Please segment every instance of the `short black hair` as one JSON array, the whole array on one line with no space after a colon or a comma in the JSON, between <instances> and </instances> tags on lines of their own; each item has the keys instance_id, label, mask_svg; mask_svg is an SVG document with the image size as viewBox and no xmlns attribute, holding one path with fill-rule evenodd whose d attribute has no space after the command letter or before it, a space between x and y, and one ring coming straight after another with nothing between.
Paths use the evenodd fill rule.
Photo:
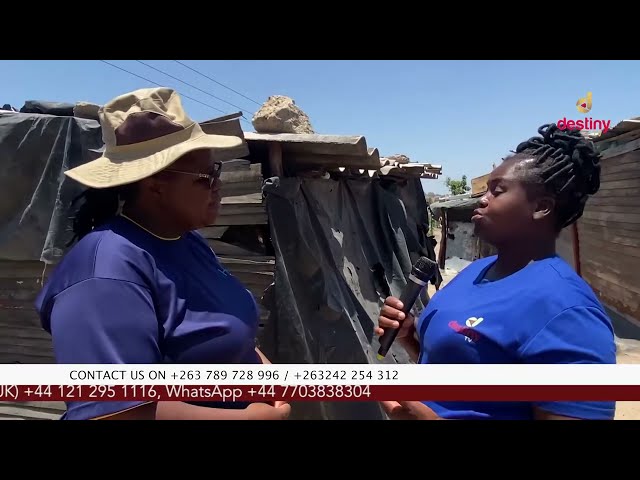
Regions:
<instances>
[{"instance_id":1,"label":"short black hair","mask_svg":"<svg viewBox=\"0 0 640 480\"><path fill-rule=\"evenodd\" d=\"M545 124L538 128L539 136L533 137L519 144L512 155L504 160L515 159L519 160L532 159L532 162L525 162L521 165L520 172L524 182L541 187L556 200L556 229L559 231L575 222L582 216L588 197L598 192L600 185L600 155L593 143L576 130L560 130L556 124Z\"/></svg>"}]
</instances>

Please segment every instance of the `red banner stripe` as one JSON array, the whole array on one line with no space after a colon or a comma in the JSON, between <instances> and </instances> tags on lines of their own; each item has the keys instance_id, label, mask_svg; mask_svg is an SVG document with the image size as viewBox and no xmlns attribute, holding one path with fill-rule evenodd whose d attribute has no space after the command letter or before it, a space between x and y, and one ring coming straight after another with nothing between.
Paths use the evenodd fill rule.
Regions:
<instances>
[{"instance_id":1,"label":"red banner stripe","mask_svg":"<svg viewBox=\"0 0 640 480\"><path fill-rule=\"evenodd\" d=\"M119 385L115 386L99 385L0 385L0 401L209 401L213 402L230 401L340 401L418 400L447 401L603 401L640 401L640 385L624 385L604 386L574 385L543 386L537 385L518 386L508 385L335 385L236 385Z\"/></svg>"}]
</instances>

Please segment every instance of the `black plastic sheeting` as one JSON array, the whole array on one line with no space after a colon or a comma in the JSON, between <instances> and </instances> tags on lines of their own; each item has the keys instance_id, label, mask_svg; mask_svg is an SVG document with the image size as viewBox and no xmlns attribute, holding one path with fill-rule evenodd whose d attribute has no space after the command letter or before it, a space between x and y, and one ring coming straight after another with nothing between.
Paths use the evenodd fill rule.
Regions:
<instances>
[{"instance_id":1,"label":"black plastic sheeting","mask_svg":"<svg viewBox=\"0 0 640 480\"><path fill-rule=\"evenodd\" d=\"M426 234L429 230L426 201L419 178L404 182L364 177L335 179L287 178L269 179L264 186L272 240L276 258L275 284L265 296L265 302L272 314L260 338L261 347L274 363L307 363L315 369L325 364L362 364L375 362L378 345L373 329L385 297L391 294L399 296L414 262L423 254L435 260L434 243ZM82 186L63 175L64 171L97 158L104 147L98 121L74 117L28 113L0 112L0 260L38 260L55 264L67 250L66 244L72 238L70 202L81 192ZM292 417L308 419L385 419L377 402L309 402L296 402ZM385 361L404 363L409 360L402 349L393 348ZM419 310L428 300L426 291L418 303Z\"/></svg>"},{"instance_id":2,"label":"black plastic sheeting","mask_svg":"<svg viewBox=\"0 0 640 480\"><path fill-rule=\"evenodd\" d=\"M0 112L0 194L2 198L0 205L0 260L39 260L49 263L56 263L66 250L65 245L72 237L69 209L72 199L82 191L78 183L68 179L62 172L98 157L103 144L100 126L97 121L72 117L22 113Z\"/></svg>"},{"instance_id":3,"label":"black plastic sheeting","mask_svg":"<svg viewBox=\"0 0 640 480\"><path fill-rule=\"evenodd\" d=\"M275 178L267 180L263 189L267 202L267 207L276 259L275 284L265 299L266 307L271 310L271 317L265 326L261 346L274 363L308 363L319 369L325 364L352 364L375 363L378 343L373 331L382 304L389 293L399 297L414 262L424 254L435 261L434 243L428 232L427 206L420 180L409 180L403 187L394 181L365 178L332 179ZM384 417L377 402L300 402L293 408L293 416L300 419L380 419ZM385 359L385 363L407 363L406 352L396 345ZM418 311L427 303L426 288L417 303Z\"/></svg>"}]
</instances>

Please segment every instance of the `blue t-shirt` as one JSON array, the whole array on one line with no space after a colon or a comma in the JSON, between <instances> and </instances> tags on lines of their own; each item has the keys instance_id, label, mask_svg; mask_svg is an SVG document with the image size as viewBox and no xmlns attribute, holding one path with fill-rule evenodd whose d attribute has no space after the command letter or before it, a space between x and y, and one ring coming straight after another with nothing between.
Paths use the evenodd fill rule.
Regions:
<instances>
[{"instance_id":1,"label":"blue t-shirt","mask_svg":"<svg viewBox=\"0 0 640 480\"><path fill-rule=\"evenodd\" d=\"M36 304L43 328L51 334L55 358L58 363L73 364L153 364L158 363L201 364L261 363L254 346L258 323L258 310L253 296L241 283L226 271L204 239L197 232L191 232L177 240L162 240L122 217L116 218L85 236L61 261L38 296ZM109 402L68 402L64 419L88 419L128 409L143 402ZM203 406L239 408L247 405L242 403L226 404L204 403Z\"/></svg>"},{"instance_id":2,"label":"blue t-shirt","mask_svg":"<svg viewBox=\"0 0 640 480\"><path fill-rule=\"evenodd\" d=\"M433 297L418 319L416 326L420 340L421 356L417 363L450 364L555 364L588 363L616 364L616 350L612 325L602 306L587 283L558 255L535 262L507 277L494 281L484 280L485 273L497 259L493 256L473 262ZM554 414L585 419L612 419L615 411L615 402L478 402L437 402L425 401L440 417L460 419L533 419L533 405Z\"/></svg>"}]
</instances>

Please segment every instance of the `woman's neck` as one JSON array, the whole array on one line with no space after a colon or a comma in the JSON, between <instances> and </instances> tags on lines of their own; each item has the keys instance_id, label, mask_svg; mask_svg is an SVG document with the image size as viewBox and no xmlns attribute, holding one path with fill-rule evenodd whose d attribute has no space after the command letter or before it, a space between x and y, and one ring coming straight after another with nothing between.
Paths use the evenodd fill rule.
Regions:
<instances>
[{"instance_id":1,"label":"woman's neck","mask_svg":"<svg viewBox=\"0 0 640 480\"><path fill-rule=\"evenodd\" d=\"M535 241L529 242L521 242L514 245L504 246L498 247L498 258L492 268L492 276L495 279L503 278L512 274L522 269L532 262L553 256L556 252L555 247L555 240L547 240L547 241L536 239Z\"/></svg>"},{"instance_id":2,"label":"woman's neck","mask_svg":"<svg viewBox=\"0 0 640 480\"><path fill-rule=\"evenodd\" d=\"M170 225L165 216L147 211L142 212L134 207L127 208L125 205L122 212L122 215L139 226L141 228L153 235L164 240L177 240L185 233L174 226Z\"/></svg>"}]
</instances>

